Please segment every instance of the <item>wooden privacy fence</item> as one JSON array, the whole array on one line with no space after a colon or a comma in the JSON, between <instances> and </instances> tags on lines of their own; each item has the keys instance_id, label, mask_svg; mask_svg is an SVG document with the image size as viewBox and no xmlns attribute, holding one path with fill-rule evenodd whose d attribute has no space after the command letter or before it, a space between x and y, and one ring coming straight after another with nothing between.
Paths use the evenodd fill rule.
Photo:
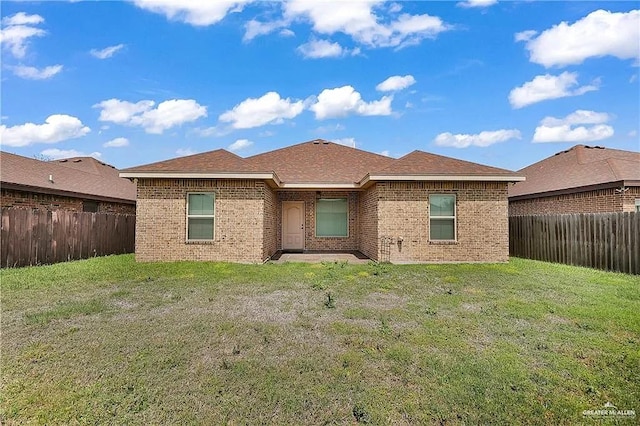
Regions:
<instances>
[{"instance_id":1,"label":"wooden privacy fence","mask_svg":"<svg viewBox=\"0 0 640 426\"><path fill-rule=\"evenodd\" d=\"M635 274L640 274L640 213L632 212L622 213L594 213L532 216L517 216L509 218L510 255L518 257L589 267Z\"/></svg>"},{"instance_id":2,"label":"wooden privacy fence","mask_svg":"<svg viewBox=\"0 0 640 426\"><path fill-rule=\"evenodd\" d=\"M0 251L1 267L14 267L54 263L105 255L129 253L134 252L135 238L135 215L79 212L61 210L53 211L46 211L16 208L3 208L1 212L1 242Z\"/></svg>"}]
</instances>

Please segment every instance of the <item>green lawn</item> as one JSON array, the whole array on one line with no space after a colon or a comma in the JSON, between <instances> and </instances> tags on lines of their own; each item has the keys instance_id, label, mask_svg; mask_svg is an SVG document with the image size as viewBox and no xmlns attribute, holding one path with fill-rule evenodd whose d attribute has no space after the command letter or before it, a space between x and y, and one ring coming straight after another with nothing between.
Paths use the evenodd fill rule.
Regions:
<instances>
[{"instance_id":1,"label":"green lawn","mask_svg":"<svg viewBox=\"0 0 640 426\"><path fill-rule=\"evenodd\" d=\"M342 263L241 265L221 263L183 263L137 264L129 254L46 266L1 271L2 307L2 342L0 416L1 424L104 424L353 424L357 422L380 424L601 424L599 420L583 417L582 410L600 409L609 401L621 410L640 410L640 277L518 259L500 265L351 265ZM613 423L632 424L639 419L613 419Z\"/></svg>"}]
</instances>

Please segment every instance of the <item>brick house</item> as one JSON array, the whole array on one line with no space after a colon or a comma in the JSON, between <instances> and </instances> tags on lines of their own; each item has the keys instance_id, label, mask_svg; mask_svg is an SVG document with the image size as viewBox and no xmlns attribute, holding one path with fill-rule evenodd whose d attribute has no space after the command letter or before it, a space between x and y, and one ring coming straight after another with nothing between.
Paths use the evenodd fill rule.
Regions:
<instances>
[{"instance_id":1,"label":"brick house","mask_svg":"<svg viewBox=\"0 0 640 426\"><path fill-rule=\"evenodd\" d=\"M141 261L196 260L246 262L263 262L281 251L358 251L372 259L396 262L502 262L508 260L508 183L523 179L510 171L417 151L395 159L321 140L316 140L245 158L220 150L164 161L123 170L120 176L137 180L136 259Z\"/></svg>"},{"instance_id":2,"label":"brick house","mask_svg":"<svg viewBox=\"0 0 640 426\"><path fill-rule=\"evenodd\" d=\"M5 152L0 152L0 207L5 208L26 208L51 211L58 210L121 213L135 214L136 186L127 179L120 178L118 169L90 157L78 157L53 161L42 161Z\"/></svg>"},{"instance_id":3,"label":"brick house","mask_svg":"<svg viewBox=\"0 0 640 426\"><path fill-rule=\"evenodd\" d=\"M626 212L640 211L640 153L594 146L577 145L522 169L518 173L526 177L526 181L518 182L509 187L509 216L578 213Z\"/></svg>"}]
</instances>

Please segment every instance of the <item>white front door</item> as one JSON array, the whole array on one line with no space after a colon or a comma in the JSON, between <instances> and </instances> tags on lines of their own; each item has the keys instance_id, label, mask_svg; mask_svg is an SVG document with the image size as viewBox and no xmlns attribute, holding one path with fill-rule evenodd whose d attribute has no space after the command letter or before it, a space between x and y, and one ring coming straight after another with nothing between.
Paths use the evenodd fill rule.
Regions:
<instances>
[{"instance_id":1,"label":"white front door","mask_svg":"<svg viewBox=\"0 0 640 426\"><path fill-rule=\"evenodd\" d=\"M282 201L282 250L304 250L304 220L305 214L303 201Z\"/></svg>"}]
</instances>

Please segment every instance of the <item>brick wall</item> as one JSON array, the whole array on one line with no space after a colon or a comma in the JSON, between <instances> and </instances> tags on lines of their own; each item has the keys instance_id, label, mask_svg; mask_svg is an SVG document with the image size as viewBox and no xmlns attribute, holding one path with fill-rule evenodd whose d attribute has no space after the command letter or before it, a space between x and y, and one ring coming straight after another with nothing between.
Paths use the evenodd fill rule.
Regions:
<instances>
[{"instance_id":1,"label":"brick wall","mask_svg":"<svg viewBox=\"0 0 640 426\"><path fill-rule=\"evenodd\" d=\"M305 205L305 250L359 250L358 225L358 192L344 192L322 191L318 195L316 191L283 191L277 193L279 206L281 206L281 201L304 201ZM348 198L348 223L349 237L316 237L315 232L315 202L317 197L322 198ZM278 206L277 243L277 247L282 248L282 208Z\"/></svg>"},{"instance_id":2,"label":"brick wall","mask_svg":"<svg viewBox=\"0 0 640 426\"><path fill-rule=\"evenodd\" d=\"M378 200L378 238L389 237L393 239L390 256L391 262L502 262L508 260L508 220L507 183L495 182L381 182L377 184ZM429 194L456 194L457 241L449 243L429 242ZM402 242L398 244L398 237L403 238Z\"/></svg>"},{"instance_id":3,"label":"brick wall","mask_svg":"<svg viewBox=\"0 0 640 426\"><path fill-rule=\"evenodd\" d=\"M272 189L265 185L264 197L263 232L263 259L266 259L273 255L279 248L278 243L278 202L276 194Z\"/></svg>"},{"instance_id":4,"label":"brick wall","mask_svg":"<svg viewBox=\"0 0 640 426\"><path fill-rule=\"evenodd\" d=\"M197 260L247 262L260 262L281 248L282 201L305 201L305 250L359 250L373 259L380 259L380 237L391 237L394 241L389 259L393 262L508 261L507 183L473 182L380 182L363 192L303 191L287 191L275 192L262 181L235 180L140 179L138 185L136 244L136 258L142 261ZM211 242L194 243L186 241L186 200L187 192L210 191L216 194L215 239ZM429 241L429 194L451 193L456 195L457 221L457 242L444 244ZM317 197L324 198L347 197L349 205L349 237L315 237L315 205ZM404 240L398 245L398 237Z\"/></svg>"},{"instance_id":5,"label":"brick wall","mask_svg":"<svg viewBox=\"0 0 640 426\"><path fill-rule=\"evenodd\" d=\"M139 179L137 187L138 192L136 238L136 259L140 261L163 261L186 260L247 262L262 262L264 253L263 230L265 219L264 199L266 190L264 182L249 180L164 179ZM216 197L215 202L215 231L214 242L186 242L186 193L199 191L214 192Z\"/></svg>"},{"instance_id":6,"label":"brick wall","mask_svg":"<svg viewBox=\"0 0 640 426\"><path fill-rule=\"evenodd\" d=\"M635 199L640 197L640 187L630 187L627 191L623 193L616 192L615 188L602 189L569 194L514 201L509 201L509 216L553 214L586 213L621 212L630 212L635 210Z\"/></svg>"},{"instance_id":7,"label":"brick wall","mask_svg":"<svg viewBox=\"0 0 640 426\"><path fill-rule=\"evenodd\" d=\"M103 213L131 214L136 214L136 208L135 204L128 204L116 203L100 201L98 205L98 212Z\"/></svg>"},{"instance_id":8,"label":"brick wall","mask_svg":"<svg viewBox=\"0 0 640 426\"><path fill-rule=\"evenodd\" d=\"M0 205L3 207L17 207L53 211L57 209L83 212L83 199L79 198L49 194L45 194L23 191L2 188L0 191ZM109 213L114 213L135 214L135 204L130 204L98 201L98 212Z\"/></svg>"},{"instance_id":9,"label":"brick wall","mask_svg":"<svg viewBox=\"0 0 640 426\"><path fill-rule=\"evenodd\" d=\"M363 192L359 194L359 250L367 256L375 260L379 260L378 219L378 192L375 184Z\"/></svg>"}]
</instances>

